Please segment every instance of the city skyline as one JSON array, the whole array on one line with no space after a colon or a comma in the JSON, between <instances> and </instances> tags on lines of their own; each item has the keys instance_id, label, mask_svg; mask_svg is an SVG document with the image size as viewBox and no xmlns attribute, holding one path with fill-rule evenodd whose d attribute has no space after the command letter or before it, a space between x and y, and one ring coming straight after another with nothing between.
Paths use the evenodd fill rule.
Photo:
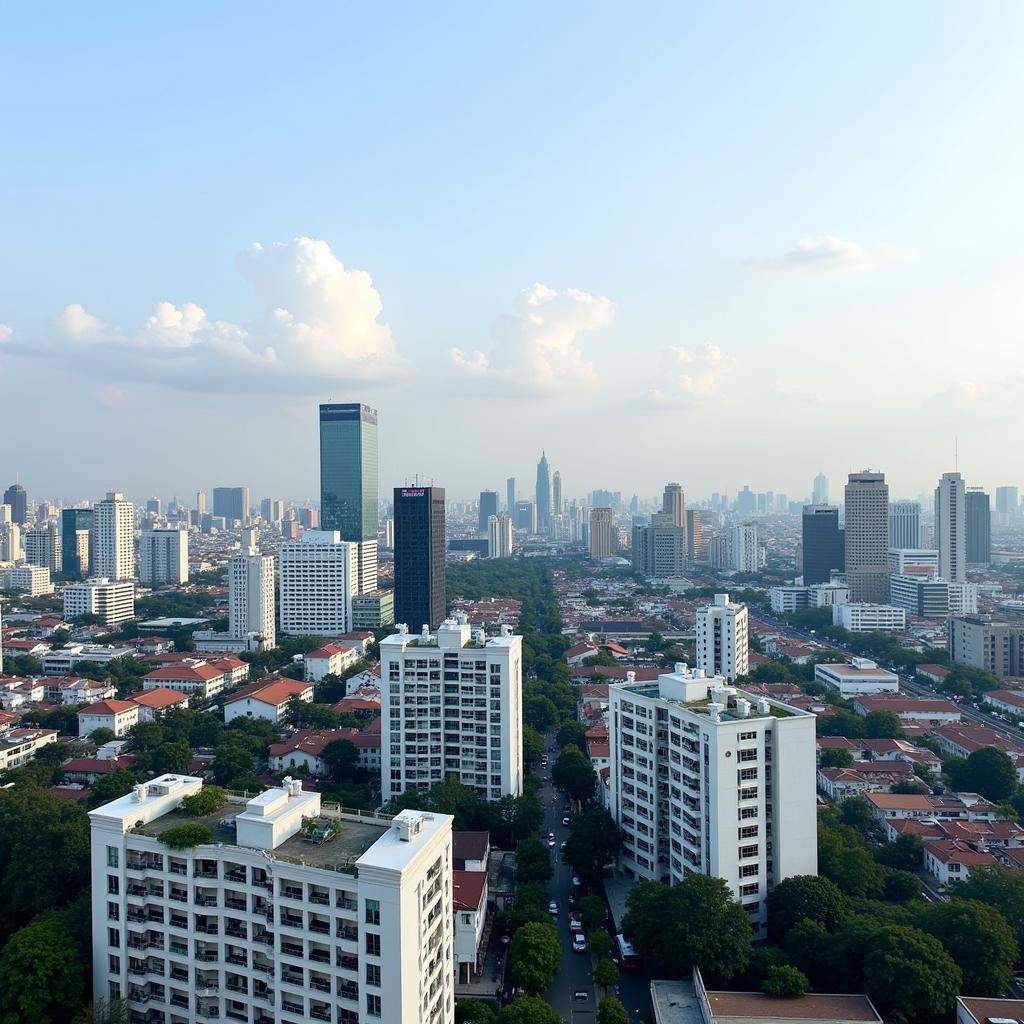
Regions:
<instances>
[{"instance_id":1,"label":"city skyline","mask_svg":"<svg viewBox=\"0 0 1024 1024\"><path fill-rule=\"evenodd\" d=\"M544 9L542 34L519 12L475 9L397 24L382 11L251 12L244 30L197 6L164 20L134 7L50 20L29 7L12 13L7 68L17 87L7 125L4 252L0 253L0 381L38 380L45 364L51 426L89 453L57 471L50 432L25 430L9 472L34 493L82 494L114 485L139 498L166 488L186 494L227 458L254 493L317 494L315 453L293 443L321 402L359 400L381 411L381 479L387 489L418 472L468 496L514 472L524 482L542 447L566 474L567 495L602 486L609 460L628 468L615 486L645 495L663 484L659 467L629 457L631 436L663 436L660 454L694 496L739 488L754 467L779 465L775 488L804 497L819 469L835 482L868 465L884 469L898 495L925 494L951 465L957 438L965 477L990 489L1003 483L1004 432L1011 427L1021 326L1016 143L1011 132L1024 82L1015 51L1024 9L1000 2L981 11L910 4L888 13L883 34L871 9L661 9L657 24L609 10ZM461 429L471 421L517 425L494 480L476 479L473 469L496 456L491 431ZM8 416L25 424L39 411L34 388L6 388ZM856 395L857 417L832 416L836 397ZM188 51L201 72L182 79L178 54ZM713 449L692 443L713 423L718 439ZM134 47L135 33L160 36L154 50ZM445 415L432 411L431 392L445 393ZM818 145L826 126L842 124L829 146ZM772 429L750 430L751 410Z\"/></svg>"}]
</instances>

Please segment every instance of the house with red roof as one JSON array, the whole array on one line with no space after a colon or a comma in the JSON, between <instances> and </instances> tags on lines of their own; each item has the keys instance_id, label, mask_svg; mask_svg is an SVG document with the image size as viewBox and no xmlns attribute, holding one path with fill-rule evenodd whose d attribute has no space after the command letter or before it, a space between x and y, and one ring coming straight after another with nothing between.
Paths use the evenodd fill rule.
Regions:
<instances>
[{"instance_id":1,"label":"house with red roof","mask_svg":"<svg viewBox=\"0 0 1024 1024\"><path fill-rule=\"evenodd\" d=\"M128 768L135 760L135 755L123 755L123 756L105 759L93 758L75 758L67 761L61 766L65 781L90 783L120 769Z\"/></svg>"},{"instance_id":2,"label":"house with red roof","mask_svg":"<svg viewBox=\"0 0 1024 1024\"><path fill-rule=\"evenodd\" d=\"M40 748L57 741L58 730L44 729L34 727L10 729L0 740L0 772L15 768L31 760Z\"/></svg>"},{"instance_id":3,"label":"house with red roof","mask_svg":"<svg viewBox=\"0 0 1024 1024\"><path fill-rule=\"evenodd\" d=\"M185 708L189 706L190 698L188 694L167 687L158 687L153 689L138 691L129 695L129 699L138 705L140 710L139 721L152 721L164 715L169 709L174 707Z\"/></svg>"},{"instance_id":4,"label":"house with red roof","mask_svg":"<svg viewBox=\"0 0 1024 1024\"><path fill-rule=\"evenodd\" d=\"M215 696L224 690L228 684L225 670L201 659L189 659L189 660L163 666L147 674L143 679L144 689L166 688L207 698Z\"/></svg>"},{"instance_id":5,"label":"house with red roof","mask_svg":"<svg viewBox=\"0 0 1024 1024\"><path fill-rule=\"evenodd\" d=\"M336 642L332 642L304 656L304 676L307 681L314 682L319 681L329 674L338 675L359 661L362 655L356 647Z\"/></svg>"},{"instance_id":6,"label":"house with red roof","mask_svg":"<svg viewBox=\"0 0 1024 1024\"><path fill-rule=\"evenodd\" d=\"M902 722L918 723L929 726L938 726L958 723L961 719L961 710L954 702L941 698L918 698L894 694L863 694L852 697L854 709L858 714L865 716L873 711L889 711L897 715Z\"/></svg>"},{"instance_id":7,"label":"house with red roof","mask_svg":"<svg viewBox=\"0 0 1024 1024\"><path fill-rule=\"evenodd\" d=\"M245 686L224 701L224 718L227 723L239 717L256 717L265 719L275 724L281 721L292 698L311 704L313 696L313 685L306 681L300 681L279 677L272 677Z\"/></svg>"},{"instance_id":8,"label":"house with red roof","mask_svg":"<svg viewBox=\"0 0 1024 1024\"><path fill-rule=\"evenodd\" d=\"M116 737L124 736L140 719L140 709L138 704L130 700L108 699L83 708L78 714L79 736L86 737L96 730L103 728L110 729Z\"/></svg>"},{"instance_id":9,"label":"house with red roof","mask_svg":"<svg viewBox=\"0 0 1024 1024\"><path fill-rule=\"evenodd\" d=\"M835 802L851 796L857 796L872 792L889 792L893 784L915 780L912 765L907 761L878 761L855 761L847 768L817 768L817 788Z\"/></svg>"},{"instance_id":10,"label":"house with red roof","mask_svg":"<svg viewBox=\"0 0 1024 1024\"><path fill-rule=\"evenodd\" d=\"M983 694L983 701L1003 714L1016 718L1024 718L1024 692L1009 690L995 690Z\"/></svg>"},{"instance_id":11,"label":"house with red roof","mask_svg":"<svg viewBox=\"0 0 1024 1024\"><path fill-rule=\"evenodd\" d=\"M630 656L630 652L617 643L609 642L599 644L591 641L586 641L569 648L564 656L568 664L573 667L582 665L585 660L596 656L602 649L617 659L624 659Z\"/></svg>"},{"instance_id":12,"label":"house with red roof","mask_svg":"<svg viewBox=\"0 0 1024 1024\"><path fill-rule=\"evenodd\" d=\"M1024 785L1024 748L1003 734L985 726L965 723L940 727L932 731L944 756L965 758L975 751L990 746L1004 751L1015 765L1020 782Z\"/></svg>"},{"instance_id":13,"label":"house with red roof","mask_svg":"<svg viewBox=\"0 0 1024 1024\"><path fill-rule=\"evenodd\" d=\"M468 984L483 969L483 942L487 913L488 891L486 871L452 870L452 900L454 915L454 955L457 984Z\"/></svg>"},{"instance_id":14,"label":"house with red roof","mask_svg":"<svg viewBox=\"0 0 1024 1024\"><path fill-rule=\"evenodd\" d=\"M972 870L997 866L999 862L991 852L974 848L966 842L954 840L941 840L930 842L925 845L923 855L924 869L942 885L967 879Z\"/></svg>"}]
</instances>

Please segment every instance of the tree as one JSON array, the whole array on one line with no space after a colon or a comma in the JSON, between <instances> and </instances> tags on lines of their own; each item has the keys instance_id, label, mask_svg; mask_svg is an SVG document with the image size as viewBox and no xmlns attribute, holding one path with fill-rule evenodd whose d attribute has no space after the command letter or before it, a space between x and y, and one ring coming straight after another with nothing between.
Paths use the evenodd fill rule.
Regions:
<instances>
[{"instance_id":1,"label":"tree","mask_svg":"<svg viewBox=\"0 0 1024 1024\"><path fill-rule=\"evenodd\" d=\"M561 749L572 744L585 753L587 752L586 729L580 721L572 720L562 725L557 734L557 743Z\"/></svg>"},{"instance_id":2,"label":"tree","mask_svg":"<svg viewBox=\"0 0 1024 1024\"><path fill-rule=\"evenodd\" d=\"M595 882L601 878L604 868L615 861L621 846L620 832L609 812L603 808L594 807L572 816L569 836L566 842L565 858L580 875ZM574 748L566 748L571 752Z\"/></svg>"},{"instance_id":3,"label":"tree","mask_svg":"<svg viewBox=\"0 0 1024 1024\"><path fill-rule=\"evenodd\" d=\"M128 1024L128 1013L127 1004L120 1000L107 1001L103 1000L96 1000L80 1011L73 1020L73 1024Z\"/></svg>"},{"instance_id":4,"label":"tree","mask_svg":"<svg viewBox=\"0 0 1024 1024\"><path fill-rule=\"evenodd\" d=\"M598 961L593 971L593 978L594 982L602 987L605 995L607 995L608 989L616 983L618 979L618 970L615 964L611 959L606 958Z\"/></svg>"},{"instance_id":5,"label":"tree","mask_svg":"<svg viewBox=\"0 0 1024 1024\"><path fill-rule=\"evenodd\" d=\"M130 749L138 751L147 751L155 748L164 742L164 729L160 722L156 721L138 722L129 732L128 737ZM186 738L184 737L167 737L171 739Z\"/></svg>"},{"instance_id":6,"label":"tree","mask_svg":"<svg viewBox=\"0 0 1024 1024\"><path fill-rule=\"evenodd\" d=\"M1018 943L1024 948L1024 873L999 866L977 868L971 871L967 879L949 886L951 897L968 900L976 900L997 908L1015 931Z\"/></svg>"},{"instance_id":7,"label":"tree","mask_svg":"<svg viewBox=\"0 0 1024 1024\"><path fill-rule=\"evenodd\" d=\"M330 778L336 781L349 781L357 776L359 769L359 750L351 740L343 738L329 742L323 749L320 756Z\"/></svg>"},{"instance_id":8,"label":"tree","mask_svg":"<svg viewBox=\"0 0 1024 1024\"><path fill-rule=\"evenodd\" d=\"M606 918L606 905L602 898L593 894L587 894L580 899L577 907L585 932L590 933L595 931Z\"/></svg>"},{"instance_id":9,"label":"tree","mask_svg":"<svg viewBox=\"0 0 1024 1024\"><path fill-rule=\"evenodd\" d=\"M187 772L193 760L193 752L187 742L182 740L162 744L151 752L151 770L158 775L170 773L175 774L182 774Z\"/></svg>"},{"instance_id":10,"label":"tree","mask_svg":"<svg viewBox=\"0 0 1024 1024\"><path fill-rule=\"evenodd\" d=\"M337 728L340 723L341 716L329 706L302 701L293 696L288 702L283 720L297 729L314 729L319 730Z\"/></svg>"},{"instance_id":11,"label":"tree","mask_svg":"<svg viewBox=\"0 0 1024 1024\"><path fill-rule=\"evenodd\" d=\"M911 871L895 869L890 869L885 872L884 879L884 895L886 900L897 903L903 903L919 899L922 893L922 883L919 877Z\"/></svg>"},{"instance_id":12,"label":"tree","mask_svg":"<svg viewBox=\"0 0 1024 1024\"><path fill-rule=\"evenodd\" d=\"M596 775L590 760L584 753L574 746L568 746L561 752L552 769L552 782L568 799L582 803L590 799L593 795L596 783Z\"/></svg>"},{"instance_id":13,"label":"tree","mask_svg":"<svg viewBox=\"0 0 1024 1024\"><path fill-rule=\"evenodd\" d=\"M228 786L236 779L250 772L252 768L252 755L248 750L241 746L233 744L225 744L218 747L216 755L211 766L215 780L219 785Z\"/></svg>"},{"instance_id":14,"label":"tree","mask_svg":"<svg viewBox=\"0 0 1024 1024\"><path fill-rule=\"evenodd\" d=\"M526 837L519 842L516 853L517 877L520 884L541 883L547 882L553 876L553 869L548 849L544 844L534 837Z\"/></svg>"},{"instance_id":15,"label":"tree","mask_svg":"<svg viewBox=\"0 0 1024 1024\"><path fill-rule=\"evenodd\" d=\"M223 789L215 785L204 785L200 791L192 795L184 797L181 802L180 807L185 814L196 817L208 816L216 812L226 803L227 795Z\"/></svg>"},{"instance_id":16,"label":"tree","mask_svg":"<svg viewBox=\"0 0 1024 1024\"><path fill-rule=\"evenodd\" d=\"M984 747L973 752L967 758L959 782L961 788L977 793L996 804L1008 801L1017 792L1018 782L1016 770L1010 757L1003 751L994 747Z\"/></svg>"},{"instance_id":17,"label":"tree","mask_svg":"<svg viewBox=\"0 0 1024 1024\"><path fill-rule=\"evenodd\" d=\"M810 982L806 975L796 967L787 964L771 966L761 986L761 991L770 996L780 998L794 998L804 995L810 987Z\"/></svg>"},{"instance_id":18,"label":"tree","mask_svg":"<svg viewBox=\"0 0 1024 1024\"><path fill-rule=\"evenodd\" d=\"M821 924L826 930L833 931L850 913L849 900L832 880L824 876L801 875L788 878L776 885L767 897L767 913L769 925L769 935L772 941L781 941L795 924L806 918Z\"/></svg>"},{"instance_id":19,"label":"tree","mask_svg":"<svg viewBox=\"0 0 1024 1024\"><path fill-rule=\"evenodd\" d=\"M876 710L868 713L864 719L865 735L870 738L880 738L897 739L903 736L902 723L897 715L893 712L885 710Z\"/></svg>"},{"instance_id":20,"label":"tree","mask_svg":"<svg viewBox=\"0 0 1024 1024\"><path fill-rule=\"evenodd\" d=\"M819 763L821 768L848 768L852 766L854 760L851 751L845 748L827 748L822 752Z\"/></svg>"},{"instance_id":21,"label":"tree","mask_svg":"<svg viewBox=\"0 0 1024 1024\"><path fill-rule=\"evenodd\" d=\"M206 845L212 842L213 837L211 831L206 825L197 822L179 825L166 830L159 835L158 841L174 850L189 849L199 845Z\"/></svg>"},{"instance_id":22,"label":"tree","mask_svg":"<svg viewBox=\"0 0 1024 1024\"><path fill-rule=\"evenodd\" d=\"M845 709L837 709L834 714L817 717L817 729L818 735L827 736L844 736L850 738L856 738L865 736L864 719L853 712Z\"/></svg>"},{"instance_id":23,"label":"tree","mask_svg":"<svg viewBox=\"0 0 1024 1024\"><path fill-rule=\"evenodd\" d=\"M540 760L544 752L544 737L535 729L528 725L524 725L522 733L523 753L523 759L526 766L531 766Z\"/></svg>"},{"instance_id":24,"label":"tree","mask_svg":"<svg viewBox=\"0 0 1024 1024\"><path fill-rule=\"evenodd\" d=\"M994 907L976 900L954 898L947 902L930 904L918 914L919 925L924 931L938 939L963 972L962 994L989 997L1001 997L1010 985L1014 965L1019 955L1019 948L1013 932L1003 915Z\"/></svg>"},{"instance_id":25,"label":"tree","mask_svg":"<svg viewBox=\"0 0 1024 1024\"><path fill-rule=\"evenodd\" d=\"M891 785L890 790L891 793L900 795L915 794L925 794L930 791L928 786L920 781L908 779L902 779Z\"/></svg>"},{"instance_id":26,"label":"tree","mask_svg":"<svg viewBox=\"0 0 1024 1024\"><path fill-rule=\"evenodd\" d=\"M923 857L923 842L919 835L911 833L905 833L898 836L895 841L884 844L875 851L875 856L879 863L891 868L907 871L915 871L921 866Z\"/></svg>"},{"instance_id":27,"label":"tree","mask_svg":"<svg viewBox=\"0 0 1024 1024\"><path fill-rule=\"evenodd\" d=\"M629 1015L625 1007L620 1000L613 996L605 995L600 1001L598 1007L597 1024L629 1024Z\"/></svg>"},{"instance_id":28,"label":"tree","mask_svg":"<svg viewBox=\"0 0 1024 1024\"><path fill-rule=\"evenodd\" d=\"M115 769L113 772L99 779L90 786L86 799L87 809L92 809L116 799L129 793L137 782L136 776L132 772L125 769Z\"/></svg>"},{"instance_id":29,"label":"tree","mask_svg":"<svg viewBox=\"0 0 1024 1024\"><path fill-rule=\"evenodd\" d=\"M862 796L852 796L843 800L840 806L841 817L843 824L847 825L864 835L875 827L872 805Z\"/></svg>"},{"instance_id":30,"label":"tree","mask_svg":"<svg viewBox=\"0 0 1024 1024\"><path fill-rule=\"evenodd\" d=\"M541 695L533 695L527 697L524 702L523 719L524 723L541 732L550 728L558 722L560 716L556 705L549 697Z\"/></svg>"},{"instance_id":31,"label":"tree","mask_svg":"<svg viewBox=\"0 0 1024 1024\"><path fill-rule=\"evenodd\" d=\"M864 961L864 989L885 1018L898 1015L908 1021L926 1021L951 1012L960 989L962 976L960 969L936 938L917 929L890 925L882 928L874 937Z\"/></svg>"},{"instance_id":32,"label":"tree","mask_svg":"<svg viewBox=\"0 0 1024 1024\"><path fill-rule=\"evenodd\" d=\"M561 960L561 947L557 931L551 923L527 923L517 930L509 946L509 972L512 983L523 988L529 995L538 995L548 989L556 976Z\"/></svg>"},{"instance_id":33,"label":"tree","mask_svg":"<svg viewBox=\"0 0 1024 1024\"><path fill-rule=\"evenodd\" d=\"M98 747L116 738L114 731L106 727L100 727L89 733L89 741Z\"/></svg>"},{"instance_id":34,"label":"tree","mask_svg":"<svg viewBox=\"0 0 1024 1024\"><path fill-rule=\"evenodd\" d=\"M497 1024L562 1024L562 1020L559 1014L548 1004L543 999L533 996L519 995L508 1005L501 1010L497 1017Z\"/></svg>"},{"instance_id":35,"label":"tree","mask_svg":"<svg viewBox=\"0 0 1024 1024\"><path fill-rule=\"evenodd\" d=\"M54 1020L69 1020L80 1005L86 990L85 981L86 964L84 952L58 915L48 912L16 931L0 952L0 1023L5 1024L48 1024Z\"/></svg>"},{"instance_id":36,"label":"tree","mask_svg":"<svg viewBox=\"0 0 1024 1024\"><path fill-rule=\"evenodd\" d=\"M612 939L606 931L602 930L592 931L590 938L591 953L599 959L611 956L613 949Z\"/></svg>"},{"instance_id":37,"label":"tree","mask_svg":"<svg viewBox=\"0 0 1024 1024\"><path fill-rule=\"evenodd\" d=\"M670 887L658 882L643 881L634 886L627 898L627 910L623 922L623 931L642 955L651 957L660 971L676 977L688 976L695 965L708 975L725 981L742 970L750 958L752 931L749 916L732 898L731 892L723 879L696 873L687 876L677 885Z\"/></svg>"}]
</instances>

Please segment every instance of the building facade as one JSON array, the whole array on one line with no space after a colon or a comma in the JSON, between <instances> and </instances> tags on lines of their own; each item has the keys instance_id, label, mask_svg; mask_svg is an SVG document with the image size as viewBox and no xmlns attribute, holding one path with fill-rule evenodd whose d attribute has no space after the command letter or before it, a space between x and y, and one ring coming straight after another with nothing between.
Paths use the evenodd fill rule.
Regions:
<instances>
[{"instance_id":1,"label":"building facade","mask_svg":"<svg viewBox=\"0 0 1024 1024\"><path fill-rule=\"evenodd\" d=\"M991 563L991 531L992 519L989 495L980 488L968 488L965 495L965 504L967 528L966 551L967 564L980 565L987 565Z\"/></svg>"},{"instance_id":2,"label":"building facade","mask_svg":"<svg viewBox=\"0 0 1024 1024\"><path fill-rule=\"evenodd\" d=\"M537 467L536 488L537 532L543 534L547 533L550 526L551 508L551 487L550 468L546 457L546 453L542 452L542 457Z\"/></svg>"},{"instance_id":3,"label":"building facade","mask_svg":"<svg viewBox=\"0 0 1024 1024\"><path fill-rule=\"evenodd\" d=\"M352 600L358 585L358 548L354 543L343 541L339 531L318 530L305 532L300 540L283 543L279 549L279 591L280 629L285 634L330 637L350 632L353 628Z\"/></svg>"},{"instance_id":4,"label":"building facade","mask_svg":"<svg viewBox=\"0 0 1024 1024\"><path fill-rule=\"evenodd\" d=\"M228 570L229 624L229 637L240 642L251 635L262 638L263 646L276 647L275 596L275 556L261 554L253 542L254 538L250 535L243 540L243 549L230 560Z\"/></svg>"},{"instance_id":5,"label":"building facade","mask_svg":"<svg viewBox=\"0 0 1024 1024\"><path fill-rule=\"evenodd\" d=\"M394 608L396 621L418 631L424 624L434 629L444 620L446 607L445 528L445 488L430 486L394 488L395 543L394 560Z\"/></svg>"},{"instance_id":6,"label":"building facade","mask_svg":"<svg viewBox=\"0 0 1024 1024\"><path fill-rule=\"evenodd\" d=\"M214 487L213 492L213 504L212 515L224 518L230 524L236 521L243 525L248 521L250 504L249 499L249 489L245 486L233 486L229 487Z\"/></svg>"},{"instance_id":7,"label":"building facade","mask_svg":"<svg viewBox=\"0 0 1024 1024\"><path fill-rule=\"evenodd\" d=\"M839 526L839 510L837 506L825 505L808 505L803 507L802 523L803 580L806 585L829 582L834 572L842 572L845 566L844 535Z\"/></svg>"},{"instance_id":8,"label":"building facade","mask_svg":"<svg viewBox=\"0 0 1024 1024\"><path fill-rule=\"evenodd\" d=\"M728 553L729 567L737 571L755 573L761 569L757 525L751 522L730 526L728 533Z\"/></svg>"},{"instance_id":9,"label":"building facade","mask_svg":"<svg viewBox=\"0 0 1024 1024\"><path fill-rule=\"evenodd\" d=\"M854 602L852 600L848 603L833 605L833 624L851 632L871 632L875 631L898 632L906 629L906 609L888 604L878 604L866 602Z\"/></svg>"},{"instance_id":10,"label":"building facade","mask_svg":"<svg viewBox=\"0 0 1024 1024\"><path fill-rule=\"evenodd\" d=\"M890 533L889 548L904 549L914 549L920 547L920 529L921 507L919 502L902 500L891 503L889 513Z\"/></svg>"},{"instance_id":11,"label":"building facade","mask_svg":"<svg viewBox=\"0 0 1024 1024\"><path fill-rule=\"evenodd\" d=\"M94 575L115 580L130 580L135 578L134 529L134 506L119 492L108 492L105 498L95 506L94 515L95 537L95 556Z\"/></svg>"},{"instance_id":12,"label":"building facade","mask_svg":"<svg viewBox=\"0 0 1024 1024\"><path fill-rule=\"evenodd\" d=\"M964 480L959 472L943 474L935 491L935 522L936 544L939 554L939 576L953 582L966 581L967 547L966 495Z\"/></svg>"},{"instance_id":13,"label":"building facade","mask_svg":"<svg viewBox=\"0 0 1024 1024\"><path fill-rule=\"evenodd\" d=\"M56 523L50 522L27 531L24 535L24 545L25 559L29 564L48 568L52 574L62 573L62 544Z\"/></svg>"},{"instance_id":14,"label":"building facade","mask_svg":"<svg viewBox=\"0 0 1024 1024\"><path fill-rule=\"evenodd\" d=\"M116 626L134 617L134 606L135 586L133 581L96 577L82 582L67 585L63 592L63 615L68 622L82 615L97 616L105 625Z\"/></svg>"},{"instance_id":15,"label":"building facade","mask_svg":"<svg viewBox=\"0 0 1024 1024\"><path fill-rule=\"evenodd\" d=\"M496 491L488 490L480 492L478 504L478 533L485 535L488 533L488 524L490 517L498 515L498 495Z\"/></svg>"},{"instance_id":16,"label":"building facade","mask_svg":"<svg viewBox=\"0 0 1024 1024\"><path fill-rule=\"evenodd\" d=\"M748 649L748 612L745 604L731 603L728 594L715 594L714 604L698 609L696 616L695 649L697 666L707 677L720 676L731 682L738 676L747 675L749 666Z\"/></svg>"},{"instance_id":17,"label":"building facade","mask_svg":"<svg viewBox=\"0 0 1024 1024\"><path fill-rule=\"evenodd\" d=\"M90 571L92 558L94 510L90 508L65 508L61 512L62 571L69 576L80 579L87 577Z\"/></svg>"},{"instance_id":18,"label":"building facade","mask_svg":"<svg viewBox=\"0 0 1024 1024\"><path fill-rule=\"evenodd\" d=\"M686 529L673 525L652 525L645 526L634 526L632 538L632 562L635 571L646 576L662 579L680 578L684 575L686 564Z\"/></svg>"},{"instance_id":19,"label":"building facade","mask_svg":"<svg viewBox=\"0 0 1024 1024\"><path fill-rule=\"evenodd\" d=\"M141 532L139 543L139 581L148 585L156 585L166 583L182 584L187 582L189 577L188 548L188 533L183 527L171 529L158 528Z\"/></svg>"},{"instance_id":20,"label":"building facade","mask_svg":"<svg viewBox=\"0 0 1024 1024\"><path fill-rule=\"evenodd\" d=\"M999 622L987 616L971 615L953 617L950 622L948 636L949 652L951 660L991 672L1001 678L1024 676L1024 622Z\"/></svg>"},{"instance_id":21,"label":"building facade","mask_svg":"<svg viewBox=\"0 0 1024 1024\"><path fill-rule=\"evenodd\" d=\"M19 483L13 483L4 491L3 503L11 507L11 521L15 524L22 526L26 525L28 521L28 502L26 489Z\"/></svg>"},{"instance_id":22,"label":"building facade","mask_svg":"<svg viewBox=\"0 0 1024 1024\"><path fill-rule=\"evenodd\" d=\"M609 507L591 508L589 519L589 557L594 560L600 560L614 556L617 550L616 533L613 510Z\"/></svg>"},{"instance_id":23,"label":"building facade","mask_svg":"<svg viewBox=\"0 0 1024 1024\"><path fill-rule=\"evenodd\" d=\"M850 474L845 490L844 542L845 572L852 602L867 602L884 603L888 601L889 494L884 474L866 471Z\"/></svg>"},{"instance_id":24,"label":"building facade","mask_svg":"<svg viewBox=\"0 0 1024 1024\"><path fill-rule=\"evenodd\" d=\"M513 546L513 534L512 521L509 515L490 515L487 526L488 540L488 558L507 558L512 556Z\"/></svg>"}]
</instances>

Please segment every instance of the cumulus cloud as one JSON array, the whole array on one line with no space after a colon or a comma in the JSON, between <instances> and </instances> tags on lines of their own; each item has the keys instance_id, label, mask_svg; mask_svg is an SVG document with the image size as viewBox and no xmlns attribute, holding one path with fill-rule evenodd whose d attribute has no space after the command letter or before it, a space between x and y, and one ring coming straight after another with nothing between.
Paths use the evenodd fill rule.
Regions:
<instances>
[{"instance_id":1,"label":"cumulus cloud","mask_svg":"<svg viewBox=\"0 0 1024 1024\"><path fill-rule=\"evenodd\" d=\"M346 268L324 241L299 236L286 243L252 244L238 257L239 270L253 287L263 312L248 325L213 319L197 303L161 301L142 325L132 331L108 325L78 304L69 305L53 320L58 339L88 343L87 367L136 379L152 379L171 386L198 390L227 389L319 391L325 381L381 379L403 369L390 328L379 320L384 306L368 272Z\"/></svg>"},{"instance_id":2,"label":"cumulus cloud","mask_svg":"<svg viewBox=\"0 0 1024 1024\"><path fill-rule=\"evenodd\" d=\"M669 346L662 351L660 363L660 376L662 387L648 392L647 398L656 404L681 405L694 403L713 397L718 393L722 380L735 366L735 358L727 355L715 344L706 342L693 351L681 346Z\"/></svg>"},{"instance_id":3,"label":"cumulus cloud","mask_svg":"<svg viewBox=\"0 0 1024 1024\"><path fill-rule=\"evenodd\" d=\"M9 339L14 333L12 328L5 324L0 323L0 343L1 343Z\"/></svg>"},{"instance_id":4,"label":"cumulus cloud","mask_svg":"<svg viewBox=\"0 0 1024 1024\"><path fill-rule=\"evenodd\" d=\"M779 258L751 260L748 264L752 269L771 272L794 272L798 273L841 272L866 270L884 259L907 256L907 249L885 243L869 248L858 243L833 236L801 239Z\"/></svg>"},{"instance_id":5,"label":"cumulus cloud","mask_svg":"<svg viewBox=\"0 0 1024 1024\"><path fill-rule=\"evenodd\" d=\"M591 388L598 383L596 371L579 346L580 336L586 332L608 325L615 317L616 305L611 299L570 288L560 292L536 282L519 294L512 314L501 317L494 326L492 347L488 352L451 349L450 356L451 366L468 377L494 381L507 393L550 392Z\"/></svg>"}]
</instances>

